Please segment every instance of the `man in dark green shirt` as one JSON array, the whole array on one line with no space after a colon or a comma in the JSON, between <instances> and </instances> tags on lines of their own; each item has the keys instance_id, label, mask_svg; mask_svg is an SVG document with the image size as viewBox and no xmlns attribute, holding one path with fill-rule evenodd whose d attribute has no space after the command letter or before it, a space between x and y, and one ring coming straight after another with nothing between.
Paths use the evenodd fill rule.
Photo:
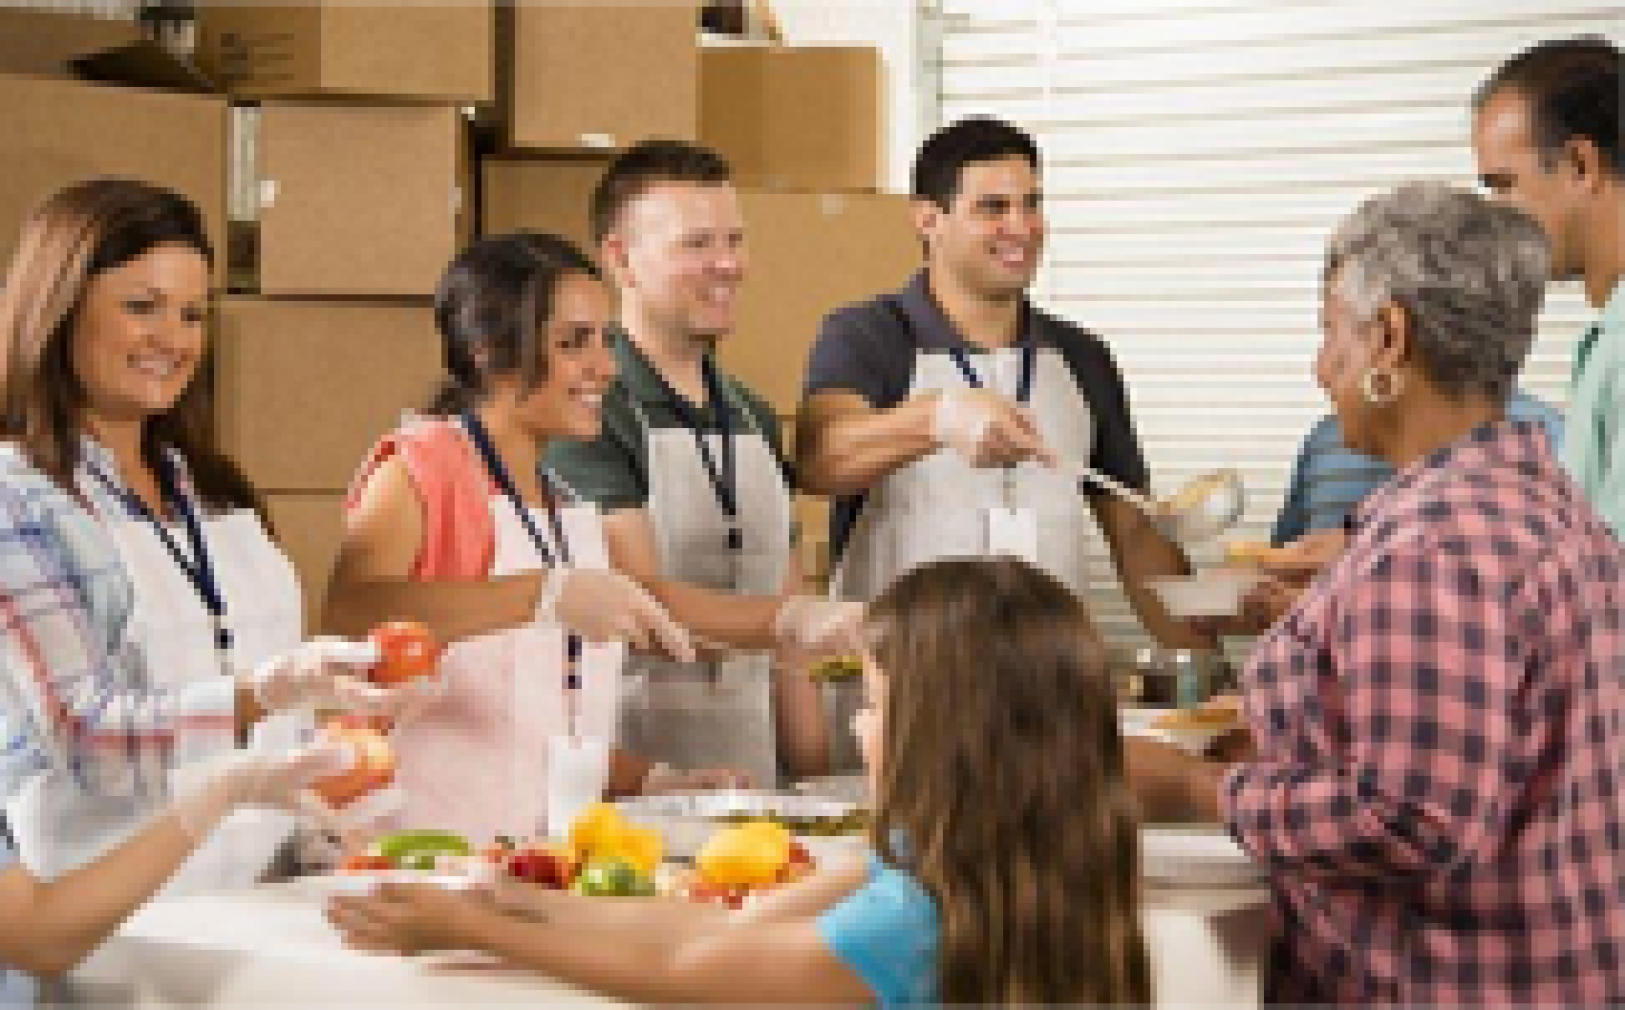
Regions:
<instances>
[{"instance_id":1,"label":"man in dark green shirt","mask_svg":"<svg viewBox=\"0 0 1625 1010\"><path fill-rule=\"evenodd\" d=\"M743 219L728 165L712 151L677 141L650 141L632 148L610 166L593 195L592 219L602 263L619 288L618 379L603 403L603 432L596 442L559 446L548 461L571 486L603 508L610 555L616 566L641 582L700 640L718 646L713 661L685 665L641 656L629 663L630 690L623 709L621 744L680 767L726 766L746 770L759 785L774 785L783 769L803 774L823 770L828 751L821 697L800 669L807 655L832 647L855 621L858 608L797 595L801 580L792 549L791 483L775 415L758 396L715 364L714 342L729 337L746 268Z\"/></svg>"}]
</instances>

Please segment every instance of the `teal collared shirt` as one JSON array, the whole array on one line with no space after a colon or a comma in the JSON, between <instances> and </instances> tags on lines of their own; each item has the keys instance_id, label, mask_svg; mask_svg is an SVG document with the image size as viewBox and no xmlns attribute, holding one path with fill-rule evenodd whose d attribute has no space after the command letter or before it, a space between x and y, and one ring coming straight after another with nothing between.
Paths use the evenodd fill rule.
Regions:
<instances>
[{"instance_id":1,"label":"teal collared shirt","mask_svg":"<svg viewBox=\"0 0 1625 1010\"><path fill-rule=\"evenodd\" d=\"M1625 536L1625 435L1621 429L1625 421L1625 281L1616 285L1600 318L1582 337L1577 350L1571 386L1571 397L1563 451L1563 462L1599 514L1605 518L1617 536Z\"/></svg>"}]
</instances>

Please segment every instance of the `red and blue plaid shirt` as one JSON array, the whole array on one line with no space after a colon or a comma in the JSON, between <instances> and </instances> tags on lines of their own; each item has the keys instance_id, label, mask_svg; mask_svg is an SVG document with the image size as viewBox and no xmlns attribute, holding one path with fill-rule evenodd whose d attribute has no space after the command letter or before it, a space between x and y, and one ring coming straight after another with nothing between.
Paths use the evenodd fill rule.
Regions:
<instances>
[{"instance_id":1,"label":"red and blue plaid shirt","mask_svg":"<svg viewBox=\"0 0 1625 1010\"><path fill-rule=\"evenodd\" d=\"M1622 548L1551 455L1545 435L1530 423L1502 421L1416 463L1367 498L1353 518L1349 549L1258 646L1245 674L1246 707L1258 757L1229 771L1223 792L1230 830L1270 874L1278 925L1268 998L1287 1003L1496 1003L1593 1005L1625 998L1625 713Z\"/></svg>"},{"instance_id":2,"label":"red and blue plaid shirt","mask_svg":"<svg viewBox=\"0 0 1625 1010\"><path fill-rule=\"evenodd\" d=\"M154 685L132 626L133 586L111 537L96 514L36 468L14 443L0 444L0 805L36 774L51 767L71 770L89 794L119 797L159 797L165 795L171 768L228 751L234 746L235 685L230 677L171 689ZM120 516L124 504L90 475L87 467L98 464L104 473L118 473L105 449L86 439L78 489L100 514Z\"/></svg>"}]
</instances>

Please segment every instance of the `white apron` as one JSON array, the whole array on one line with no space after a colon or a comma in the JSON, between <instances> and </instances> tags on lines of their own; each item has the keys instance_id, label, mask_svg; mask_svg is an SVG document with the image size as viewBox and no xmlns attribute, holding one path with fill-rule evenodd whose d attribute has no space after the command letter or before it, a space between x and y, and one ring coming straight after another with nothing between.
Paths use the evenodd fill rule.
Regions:
<instances>
[{"instance_id":1,"label":"white apron","mask_svg":"<svg viewBox=\"0 0 1625 1010\"><path fill-rule=\"evenodd\" d=\"M101 516L133 584L132 633L142 653L150 687L176 687L226 675L215 645L213 620L189 581L148 521L122 515ZM233 634L231 664L245 670L297 646L302 641L302 599L297 574L251 510L204 518L204 535L227 610L227 622ZM53 768L31 779L7 808L22 860L41 878L53 879L104 854L139 829L166 806L165 797L110 799L87 795L68 769ZM270 810L236 810L207 838L166 887L165 895L195 894L249 886L261 877L297 824L291 816ZM309 716L293 713L273 716L257 727L249 747L282 753L309 739ZM180 794L196 786L207 772L206 764L173 769L171 789ZM184 529L178 523L169 527L179 543L186 543Z\"/></svg>"},{"instance_id":2,"label":"white apron","mask_svg":"<svg viewBox=\"0 0 1625 1010\"><path fill-rule=\"evenodd\" d=\"M1092 515L1088 500L1072 479L1032 461L1007 470L1000 467L976 468L951 449L943 449L890 473L870 489L833 574L832 593L840 599L873 601L901 575L923 564L944 558L988 555L988 511L1000 507L1031 510L1037 521L1039 551L1029 560L1050 573L1081 598L1086 598L1091 580L1088 562ZM1065 463L1088 465L1094 451L1093 413L1060 352L1042 345L1036 353L1030 402L1045 441ZM856 684L825 685L836 741L835 758L838 768L853 767L860 759L847 728L861 696ZM930 392L967 389L966 379L950 354L918 352L915 358L910 398ZM1014 400L1023 349L1015 345L968 357L989 388Z\"/></svg>"},{"instance_id":3,"label":"white apron","mask_svg":"<svg viewBox=\"0 0 1625 1010\"><path fill-rule=\"evenodd\" d=\"M440 663L446 689L393 734L399 763L397 779L406 797L402 810L390 820L398 827L452 830L480 842L502 834L518 838L545 834L548 739L567 732L565 677L566 633L560 624L537 623L452 643ZM586 643L581 659L577 733L616 741L624 645ZM493 493L489 501L496 535L493 578L545 568L543 558L507 497ZM574 567L608 569L608 555L597 508L577 503L559 510ZM552 535L545 509L530 509L536 527Z\"/></svg>"},{"instance_id":4,"label":"white apron","mask_svg":"<svg viewBox=\"0 0 1625 1010\"><path fill-rule=\"evenodd\" d=\"M732 431L743 550L728 548L728 524L691 431L683 427L654 429L638 410L648 448L649 514L654 527L663 575L667 579L729 593L776 597L783 592L790 562L791 499L779 463L747 407L733 399L733 417L746 419L751 427ZM628 751L681 768L730 768L748 773L758 788L773 788L779 779L774 723L772 657L755 652L714 663L682 664L646 656L631 656L621 738ZM721 434L706 434L713 455L721 456Z\"/></svg>"}]
</instances>

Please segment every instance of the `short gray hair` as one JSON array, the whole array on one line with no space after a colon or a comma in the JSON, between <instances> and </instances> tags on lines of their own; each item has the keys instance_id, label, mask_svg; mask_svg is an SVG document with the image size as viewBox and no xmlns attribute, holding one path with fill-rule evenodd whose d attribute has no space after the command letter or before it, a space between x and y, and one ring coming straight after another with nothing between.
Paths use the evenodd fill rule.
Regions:
<instances>
[{"instance_id":1,"label":"short gray hair","mask_svg":"<svg viewBox=\"0 0 1625 1010\"><path fill-rule=\"evenodd\" d=\"M1324 274L1363 322L1374 318L1386 305L1397 304L1406 311L1422 366L1440 391L1459 398L1477 394L1504 401L1532 345L1550 268L1550 250L1540 225L1528 215L1471 191L1441 183L1409 183L1366 200L1340 223L1328 243Z\"/></svg>"}]
</instances>

